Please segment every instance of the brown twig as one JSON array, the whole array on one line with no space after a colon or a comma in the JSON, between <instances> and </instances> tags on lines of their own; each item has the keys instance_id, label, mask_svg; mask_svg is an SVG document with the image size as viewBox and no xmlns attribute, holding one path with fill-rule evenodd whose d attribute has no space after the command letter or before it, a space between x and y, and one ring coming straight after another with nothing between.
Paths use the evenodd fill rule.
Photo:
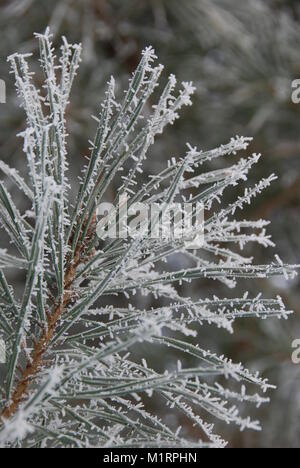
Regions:
<instances>
[{"instance_id":1,"label":"brown twig","mask_svg":"<svg viewBox=\"0 0 300 468\"><path fill-rule=\"evenodd\" d=\"M82 243L76 246L74 258L71 264L67 264L65 273L64 284L64 293L62 297L57 299L53 307L52 312L47 312L47 327L44 327L40 338L34 343L32 352L25 368L12 394L11 401L3 410L0 416L0 419L8 419L15 414L19 406L26 397L28 393L29 385L37 374L43 363L43 357L54 335L57 326L66 308L73 299L72 287L75 279L78 266L88 260L85 254L86 246ZM96 217L95 213L91 221L86 237L90 239L95 231Z\"/></svg>"}]
</instances>

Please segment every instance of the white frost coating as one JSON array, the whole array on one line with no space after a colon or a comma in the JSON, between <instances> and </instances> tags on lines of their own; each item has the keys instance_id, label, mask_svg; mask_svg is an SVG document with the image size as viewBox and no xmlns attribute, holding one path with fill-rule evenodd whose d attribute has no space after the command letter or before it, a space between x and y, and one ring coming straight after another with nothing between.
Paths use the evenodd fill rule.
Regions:
<instances>
[{"instance_id":1,"label":"white frost coating","mask_svg":"<svg viewBox=\"0 0 300 468\"><path fill-rule=\"evenodd\" d=\"M55 388L59 383L62 377L63 369L58 367L53 367L49 373L48 378L41 382L40 386L30 397L28 402L22 406L14 417L10 421L5 421L0 431L0 447L5 447L8 442L19 441L23 440L27 435L35 432L33 420L35 413L41 411L43 399L48 398L51 396L55 396Z\"/></svg>"},{"instance_id":2,"label":"white frost coating","mask_svg":"<svg viewBox=\"0 0 300 468\"><path fill-rule=\"evenodd\" d=\"M190 105L195 89L192 83L184 82L178 90L176 78L172 74L154 103L154 96L163 68L155 65L156 55L151 46L145 49L121 102L116 94L115 79L111 78L96 120L97 130L90 147L87 165L83 168L75 206L71 208L69 198L67 138L65 114L73 81L79 65L81 46L69 44L64 37L59 59L55 55L49 30L38 36L45 81L42 91L35 87L28 64L28 55L15 54L9 58L16 81L17 89L27 116L27 127L22 134L29 175L25 180L12 168L0 162L0 169L32 203L25 215L19 212L5 186L0 181L0 222L18 253L0 249L0 335L6 342L8 372L0 410L11 402L26 360L28 366L34 363L35 355L33 351L51 324L52 313L61 312L53 332L42 349L42 358L14 415L0 424L0 441L2 446L85 447L225 447L225 443L204 419L206 413L244 429L260 430L260 423L240 415L237 405L244 402L258 407L269 400L259 394L273 388L266 380L228 359L191 344L190 336L197 342L197 326L213 325L233 333L235 321L244 318L287 318L291 311L286 310L281 298L250 297L248 293L239 298L213 297L193 299L181 295L176 285L209 279L233 288L240 278L255 279L282 276L288 279L294 277L296 269L277 258L270 265L258 265L242 250L251 243L268 247L274 245L266 230L267 221L234 220L233 216L271 184L274 175L260 181L227 206L223 202L224 191L246 181L251 168L259 162L260 155L255 154L230 162L229 157L247 149L252 139L238 136L218 148L204 152L189 144L185 155L177 158L172 154L161 173L142 177L143 165L156 138L169 125L174 124L183 108ZM101 245L96 235L95 206L104 199L112 181L117 178L119 200L128 199L129 208L133 203L159 203L166 207L177 201L201 202L207 211L204 226L204 242L201 249L190 251L181 239L153 239L144 235L135 240L115 239ZM190 442L184 438L179 427L175 431L144 407L144 396L162 399L170 410L182 413L205 434L205 441ZM161 372L149 366L153 346L161 352L174 349L180 358ZM22 269L27 275L21 302L15 300L13 288L8 284L4 271L13 268ZM137 294L152 296L163 301L163 307L139 309L131 303ZM101 297L119 295L128 303L122 307L101 305ZM134 361L130 353L132 347L141 343L148 352L139 363ZM224 168L213 170L205 164L222 157ZM176 253L183 255L187 266L182 269L173 261ZM190 355L194 367L185 366ZM160 221L153 216L154 225Z\"/></svg>"}]
</instances>

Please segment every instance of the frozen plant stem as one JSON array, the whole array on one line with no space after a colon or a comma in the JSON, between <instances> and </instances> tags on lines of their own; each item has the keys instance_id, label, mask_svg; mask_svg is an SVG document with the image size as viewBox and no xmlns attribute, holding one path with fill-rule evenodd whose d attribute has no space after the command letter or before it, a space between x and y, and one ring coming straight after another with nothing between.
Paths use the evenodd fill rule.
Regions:
<instances>
[{"instance_id":1,"label":"frozen plant stem","mask_svg":"<svg viewBox=\"0 0 300 468\"><path fill-rule=\"evenodd\" d=\"M83 257L86 260L84 244L79 244L76 248L74 258L66 268L64 279L64 293L62 298L58 298L51 311L46 313L47 319L47 323L38 339L35 343L34 341L32 353L11 397L11 402L6 406L4 408L1 414L1 418L8 419L16 412L20 403L26 398L28 387L42 365L43 363L43 356L54 335L57 324L63 315L66 308L73 299L73 293L72 289L78 267L81 263ZM87 238L90 238L91 230L95 230L95 218L93 218L89 228Z\"/></svg>"},{"instance_id":2,"label":"frozen plant stem","mask_svg":"<svg viewBox=\"0 0 300 468\"><path fill-rule=\"evenodd\" d=\"M80 62L80 45L70 45L64 38L59 59L54 54L50 35L48 31L39 36L41 64L45 77L44 86L40 91L35 87L26 56L17 54L9 58L27 119L27 128L22 134L28 169L27 180L3 162L0 169L30 201L32 209L24 214L20 212L4 184L0 181L0 221L11 242L11 253L0 249L0 330L7 347L7 374L0 400L0 446L9 447L60 447L129 447L224 447L227 443L214 433L213 426L203 419L206 414L245 429L260 430L259 422L241 416L237 405L244 402L260 405L269 400L257 393L247 392L250 386L264 393L271 387L266 380L230 360L190 343L189 336L197 337L197 327L206 324L223 328L232 333L235 320L243 318L286 318L290 314L280 298L249 297L248 293L234 299L212 297L193 300L179 293L178 284L209 279L233 288L240 278L257 279L283 275L288 279L296 275L294 266L286 265L278 258L270 265L255 265L252 258L243 255L243 247L252 242L266 247L274 245L266 231L267 221L234 220L234 215L272 183L276 176L272 175L248 188L230 205L220 204L224 190L245 180L253 165L258 163L260 155L254 154L217 170L205 169L205 164L219 157L229 158L248 148L251 138L238 137L212 151L202 152L188 144L184 157L171 159L160 173L145 177L143 164L156 137L178 118L182 107L190 105L194 87L185 81L179 90L174 75L168 78L156 104L149 104L164 67L154 65L156 57L151 47L144 50L121 104L115 94L115 80L111 78L98 116L96 136L91 145L87 166L83 168L75 205L70 210L68 173L67 136L65 116L72 84ZM183 239L170 238L152 239L143 231L136 237L101 240L96 235L96 206L105 200L111 183L116 177L119 181L115 200L127 198L129 210L136 203L159 203L165 209L175 203L200 202L209 215L204 223L204 243L198 250L190 250ZM183 368L181 362L162 373L148 366L146 355L139 364L130 355L133 346L142 342L161 347L193 359L194 367ZM170 427L144 407L144 395L157 398L192 422L199 429L199 439L192 442L180 436L180 429ZM7 268L23 269L27 277L21 302L15 300L13 286L8 284L5 274ZM136 292L161 300L166 305L146 310L137 309L132 302ZM170 262L165 272L163 265L176 253L184 255L190 266L182 270ZM121 308L113 305L116 294L124 299L127 305ZM111 297L111 306L99 307L99 301ZM152 228L158 227L159 217L153 216ZM196 235L191 225L188 237Z\"/></svg>"}]
</instances>

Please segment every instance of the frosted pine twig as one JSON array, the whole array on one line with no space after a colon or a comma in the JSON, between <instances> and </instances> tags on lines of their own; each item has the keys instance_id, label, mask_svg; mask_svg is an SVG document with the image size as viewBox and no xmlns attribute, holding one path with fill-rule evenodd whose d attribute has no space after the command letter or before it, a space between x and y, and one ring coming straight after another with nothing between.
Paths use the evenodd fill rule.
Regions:
<instances>
[{"instance_id":1,"label":"frosted pine twig","mask_svg":"<svg viewBox=\"0 0 300 468\"><path fill-rule=\"evenodd\" d=\"M104 101L96 118L97 128L86 167L82 171L75 206L70 205L69 162L65 113L72 85L80 60L80 45L70 45L64 38L59 60L55 55L49 33L38 35L45 82L41 90L36 88L28 63L29 56L16 54L9 58L19 94L27 116L27 128L22 134L28 169L26 180L6 164L0 162L0 169L30 201L31 209L21 214L2 181L0 187L0 221L11 242L10 249L0 249L0 330L7 347L7 373L1 401L0 443L8 447L62 446L79 447L99 446L108 447L148 446L171 447L223 447L226 443L214 433L212 425L204 421L202 413L241 427L259 430L259 422L240 416L238 405L242 402L260 405L269 401L257 393L267 391L271 386L257 374L252 374L241 365L191 344L190 337L197 337L196 325L208 324L223 328L232 333L235 320L243 318L287 318L291 311L286 310L281 298L250 297L246 294L235 299L211 297L194 300L180 295L176 284L210 278L234 288L239 278L295 277L295 268L278 259L270 265L257 265L242 253L243 247L251 242L270 247L272 242L266 231L266 221L237 221L232 217L274 180L274 175L261 181L228 206L220 204L225 189L245 181L250 170L260 159L256 154L220 170L205 169L205 164L213 159L230 156L247 149L251 139L238 137L212 151L202 152L189 145L185 156L170 159L161 173L142 178L143 164L156 138L168 124L174 124L182 108L190 105L194 87L185 81L178 92L175 76L170 76L156 103L150 102L164 67L155 65L156 55L151 47L145 49L122 102L117 99L114 78L109 81ZM129 210L136 203L162 203L163 212L176 201L200 201L211 214L204 222L204 241L201 248L190 250L182 239L170 238L151 239L144 230L138 238L122 237L105 240L97 238L97 205L105 200L112 181L118 178L118 196L128 201ZM194 366L184 368L179 361L174 370L162 372L149 368L146 355L139 364L130 353L134 345L145 341L150 356L152 345L167 347L195 360ZM199 440L193 443L180 436L180 429L169 426L145 408L144 395L162 400L170 411L182 412L199 430ZM16 300L13 285L8 284L6 269L21 269L27 275L22 300ZM146 309L135 307L132 303L137 292L167 301L167 305ZM184 269L174 269L168 259L177 252L185 256L190 266ZM127 305L121 308L114 306L114 295L124 296ZM103 296L111 298L111 306L102 307ZM160 216L153 216L151 220L157 226ZM230 387L234 383L240 385L239 391ZM257 389L254 394L247 390L251 386ZM169 266L161 268L161 261Z\"/></svg>"}]
</instances>

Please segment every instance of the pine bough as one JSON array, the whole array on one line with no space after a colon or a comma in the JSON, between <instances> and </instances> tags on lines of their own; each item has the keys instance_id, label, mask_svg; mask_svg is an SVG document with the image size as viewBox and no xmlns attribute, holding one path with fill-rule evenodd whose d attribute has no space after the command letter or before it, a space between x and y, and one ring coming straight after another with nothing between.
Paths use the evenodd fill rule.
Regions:
<instances>
[{"instance_id":1,"label":"pine bough","mask_svg":"<svg viewBox=\"0 0 300 468\"><path fill-rule=\"evenodd\" d=\"M22 134L28 169L28 180L23 179L16 171L1 161L0 169L28 199L32 209L21 214L4 185L0 182L0 216L2 227L10 238L12 251L0 250L0 333L6 344L7 372L1 395L0 444L7 447L156 447L223 447L227 444L214 432L213 426L204 419L206 414L237 425L241 428L260 429L258 422L241 416L238 406L241 402L251 402L258 406L269 400L256 393L248 393L246 386L265 393L271 386L257 374L252 374L242 366L191 343L198 325L209 324L231 331L235 319L245 317L287 317L290 312L286 310L280 297L273 299L243 297L234 299L211 298L194 300L179 294L177 284L205 278L220 281L233 288L238 278L267 278L280 275L290 278L295 275L295 268L284 264L278 259L269 265L253 265L253 259L242 255L243 246L253 242L266 246L273 245L265 230L266 221L236 221L231 218L272 182L274 175L262 180L229 205L221 208L219 203L225 189L247 179L248 172L259 159L256 153L223 170L203 171L202 166L207 162L247 149L250 138L237 137L218 149L202 152L188 145L187 154L178 160L171 159L163 171L139 182L143 163L156 136L177 119L181 108L190 105L194 87L189 83L182 83L182 88L176 93L176 78L170 76L155 106L152 99L163 67L152 65L156 58L153 49L146 47L121 104L115 98L115 81L111 79L97 120L97 129L86 167L82 171L76 202L71 206L68 176L67 135L65 115L72 84L80 62L80 47L63 40L59 61L54 54L49 31L39 36L41 65L45 76L44 86L40 91L35 87L26 56L17 54L9 57L20 97L27 116L27 128ZM190 251L178 240L154 240L146 237L112 240L101 247L96 234L96 206L106 196L109 185L123 171L117 195L128 195L131 202L171 204L175 199L200 201L206 209L205 240L201 250ZM162 373L148 367L146 359L139 363L132 359L131 349L146 341L151 356L151 345L173 349L196 364L184 369L181 363ZM173 430L144 406L144 396L159 398L198 428L199 440L187 441L180 434L180 428ZM26 277L23 296L19 301L5 274L8 269L21 269ZM135 294L151 295L167 305L140 311L129 302ZM160 265L175 253L186 255L190 268L165 271ZM128 307L104 306L100 299L122 295Z\"/></svg>"}]
</instances>

